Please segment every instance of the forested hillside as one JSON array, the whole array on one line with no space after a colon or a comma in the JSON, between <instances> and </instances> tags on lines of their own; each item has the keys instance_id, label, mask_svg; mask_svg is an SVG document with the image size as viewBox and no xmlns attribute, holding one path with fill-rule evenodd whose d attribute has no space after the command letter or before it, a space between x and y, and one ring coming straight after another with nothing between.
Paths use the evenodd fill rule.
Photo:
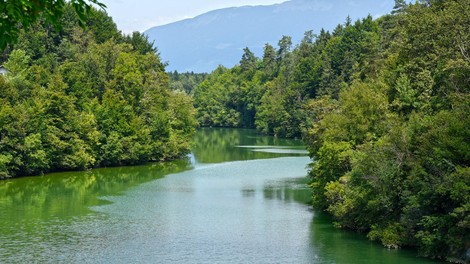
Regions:
<instances>
[{"instance_id":1,"label":"forested hillside","mask_svg":"<svg viewBox=\"0 0 470 264\"><path fill-rule=\"evenodd\" d=\"M376 20L370 16L354 22L347 19L332 32L322 31L317 35L307 32L302 42L293 48L291 38L286 36L281 39L277 48L266 44L262 58L257 58L246 48L239 65L231 69L220 67L210 74L193 92L199 122L206 126L254 127L266 133L290 137L303 136L313 159L310 175L314 206L329 211L334 217L338 226L358 230L389 248L416 247L421 255L463 263L470 261L470 9L470 0L430 0L409 4L402 0L397 0L393 12Z\"/></svg>"},{"instance_id":2,"label":"forested hillside","mask_svg":"<svg viewBox=\"0 0 470 264\"><path fill-rule=\"evenodd\" d=\"M149 161L157 161L177 158L189 153L189 143L196 124L190 98L182 93L170 92L169 79L163 64L152 45L145 36L137 32L125 37L117 29L111 18L101 11L93 10L84 27L79 27L79 20L71 5L67 4L58 24L62 27L58 30L42 21L32 25L29 29L20 29L17 43L10 46L1 54L0 61L9 72L0 78L0 178L40 174L51 171L84 169L94 167L134 164Z\"/></svg>"}]
</instances>

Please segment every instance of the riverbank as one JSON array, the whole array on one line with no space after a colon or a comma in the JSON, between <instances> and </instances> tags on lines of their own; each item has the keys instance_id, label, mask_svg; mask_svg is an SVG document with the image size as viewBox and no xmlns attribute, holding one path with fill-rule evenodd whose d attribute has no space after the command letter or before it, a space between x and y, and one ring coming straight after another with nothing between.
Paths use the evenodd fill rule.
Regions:
<instances>
[{"instance_id":1,"label":"riverbank","mask_svg":"<svg viewBox=\"0 0 470 264\"><path fill-rule=\"evenodd\" d=\"M190 158L173 162L148 164L139 166L103 168L80 172L70 172L47 174L42 177L22 178L0 182L0 253L0 258L6 262L40 262L103 263L152 262L156 259L166 263L274 263L383 263L426 264L435 262L416 257L413 252L388 250L366 240L364 236L334 228L329 217L323 213L312 210L310 203L311 195L306 182L306 165L311 161L300 141L263 136L252 130L226 129L200 129L195 136L195 144Z\"/></svg>"}]
</instances>

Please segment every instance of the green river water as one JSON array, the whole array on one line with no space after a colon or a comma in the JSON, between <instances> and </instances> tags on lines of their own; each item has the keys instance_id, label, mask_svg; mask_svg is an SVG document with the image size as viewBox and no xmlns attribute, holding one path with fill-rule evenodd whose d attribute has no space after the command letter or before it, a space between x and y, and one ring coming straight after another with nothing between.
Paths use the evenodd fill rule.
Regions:
<instances>
[{"instance_id":1,"label":"green river water","mask_svg":"<svg viewBox=\"0 0 470 264\"><path fill-rule=\"evenodd\" d=\"M300 141L280 139L260 135L251 130L229 129L200 129L196 136L192 154L185 160L160 164L149 164L141 166L97 169L84 172L53 173L43 176L0 181L0 263L391 263L437 263L432 261L416 257L413 251L386 249L358 234L334 228L329 217L324 213L313 210L309 205L310 193L306 183L307 165L310 160Z\"/></svg>"}]
</instances>

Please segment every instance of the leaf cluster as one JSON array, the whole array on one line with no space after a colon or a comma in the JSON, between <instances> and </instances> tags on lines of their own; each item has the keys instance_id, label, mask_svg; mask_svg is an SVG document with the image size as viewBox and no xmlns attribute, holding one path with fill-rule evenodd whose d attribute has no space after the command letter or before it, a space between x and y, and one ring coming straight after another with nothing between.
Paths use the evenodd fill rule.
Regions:
<instances>
[{"instance_id":1,"label":"leaf cluster","mask_svg":"<svg viewBox=\"0 0 470 264\"><path fill-rule=\"evenodd\" d=\"M0 50L4 50L8 44L17 41L21 28L26 29L34 24L37 20L42 20L58 29L59 29L61 25L60 21L66 9L67 1L63 0L37 0L33 1L25 0L4 0L0 6L0 34L3 36L0 39ZM97 0L71 0L68 4L72 6L78 18L78 22L83 28L94 6L105 8L106 6Z\"/></svg>"}]
</instances>

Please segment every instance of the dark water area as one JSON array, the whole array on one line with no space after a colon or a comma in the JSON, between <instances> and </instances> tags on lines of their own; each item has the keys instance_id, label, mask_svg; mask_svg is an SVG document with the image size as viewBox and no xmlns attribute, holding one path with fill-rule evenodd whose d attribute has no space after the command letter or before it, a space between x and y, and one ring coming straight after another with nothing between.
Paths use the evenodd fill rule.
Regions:
<instances>
[{"instance_id":1,"label":"dark water area","mask_svg":"<svg viewBox=\"0 0 470 264\"><path fill-rule=\"evenodd\" d=\"M417 256L415 252L404 250L388 250L359 234L334 228L328 215L313 210L310 204L310 191L307 185L307 165L311 162L301 141L262 136L252 130L228 129L200 129L196 135L192 154L186 160L129 167L105 168L82 172L53 173L43 176L0 181L0 263L391 263L437 263Z\"/></svg>"}]
</instances>

